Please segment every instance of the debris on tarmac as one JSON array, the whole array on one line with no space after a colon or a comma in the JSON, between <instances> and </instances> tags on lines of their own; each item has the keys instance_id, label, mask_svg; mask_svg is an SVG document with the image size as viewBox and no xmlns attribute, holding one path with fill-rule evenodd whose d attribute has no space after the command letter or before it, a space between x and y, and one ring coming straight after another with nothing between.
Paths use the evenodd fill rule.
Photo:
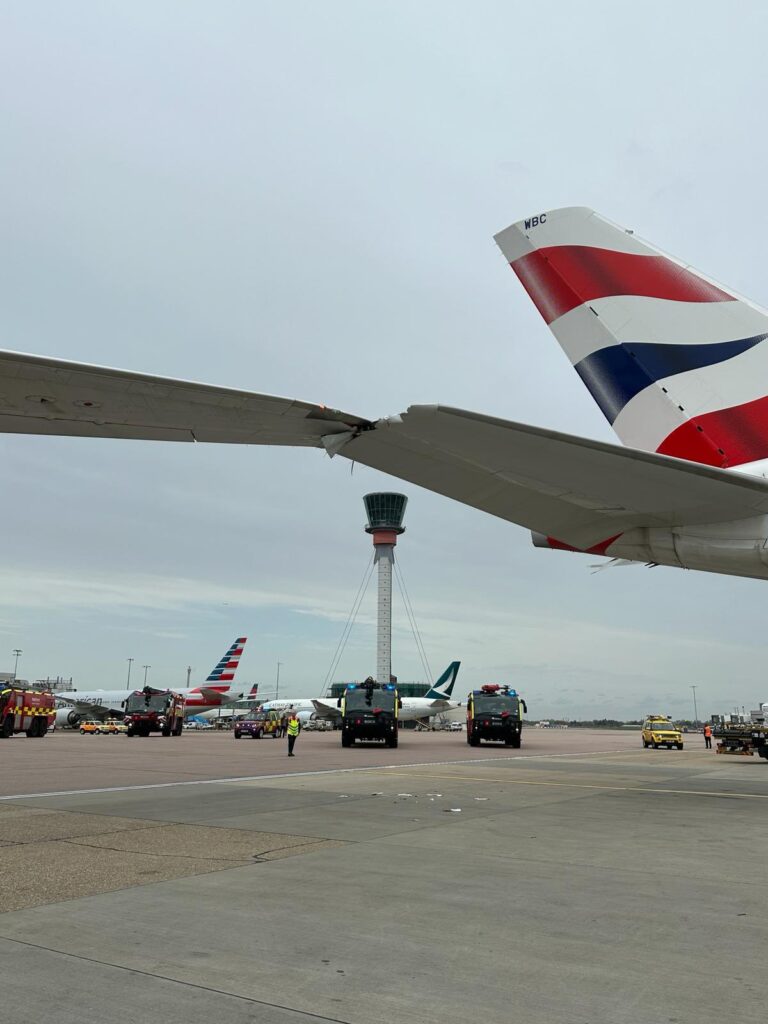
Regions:
<instances>
[{"instance_id":1,"label":"debris on tarmac","mask_svg":"<svg viewBox=\"0 0 768 1024\"><path fill-rule=\"evenodd\" d=\"M447 813L461 813L462 808L446 808L443 810Z\"/></svg>"}]
</instances>

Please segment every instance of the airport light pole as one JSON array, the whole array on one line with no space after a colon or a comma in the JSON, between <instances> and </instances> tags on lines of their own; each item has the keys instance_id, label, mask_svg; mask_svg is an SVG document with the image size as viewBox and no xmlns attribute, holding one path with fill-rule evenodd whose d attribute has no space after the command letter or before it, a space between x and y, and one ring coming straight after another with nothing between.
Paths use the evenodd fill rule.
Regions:
<instances>
[{"instance_id":1,"label":"airport light pole","mask_svg":"<svg viewBox=\"0 0 768 1024\"><path fill-rule=\"evenodd\" d=\"M694 725L697 726L698 724L698 717L697 704L696 693L697 685L690 685L693 692L694 714L695 712Z\"/></svg>"},{"instance_id":2,"label":"airport light pole","mask_svg":"<svg viewBox=\"0 0 768 1024\"><path fill-rule=\"evenodd\" d=\"M151 669L151 665L143 665L144 673L144 685L146 688L147 682L147 674L150 667Z\"/></svg>"},{"instance_id":3,"label":"airport light pole","mask_svg":"<svg viewBox=\"0 0 768 1024\"><path fill-rule=\"evenodd\" d=\"M23 652L21 649L14 649L13 653L15 657L14 673L13 678L15 683L17 677L17 673L18 663L19 659Z\"/></svg>"},{"instance_id":4,"label":"airport light pole","mask_svg":"<svg viewBox=\"0 0 768 1024\"><path fill-rule=\"evenodd\" d=\"M187 688L190 688L190 682L192 667L188 665L187 670Z\"/></svg>"},{"instance_id":5,"label":"airport light pole","mask_svg":"<svg viewBox=\"0 0 768 1024\"><path fill-rule=\"evenodd\" d=\"M280 668L285 663L277 662L276 683L276 688L275 697L276 701L279 697L279 688Z\"/></svg>"},{"instance_id":6,"label":"airport light pole","mask_svg":"<svg viewBox=\"0 0 768 1024\"><path fill-rule=\"evenodd\" d=\"M134 661L134 658L130 657L126 659L128 663L127 682L127 688L130 689L130 682L132 662Z\"/></svg>"}]
</instances>

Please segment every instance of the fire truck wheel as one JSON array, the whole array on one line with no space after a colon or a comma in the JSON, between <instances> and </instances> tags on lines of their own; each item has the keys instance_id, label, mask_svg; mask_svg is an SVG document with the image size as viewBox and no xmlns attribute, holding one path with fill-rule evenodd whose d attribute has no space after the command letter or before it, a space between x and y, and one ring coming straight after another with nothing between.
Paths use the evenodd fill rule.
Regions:
<instances>
[{"instance_id":1,"label":"fire truck wheel","mask_svg":"<svg viewBox=\"0 0 768 1024\"><path fill-rule=\"evenodd\" d=\"M43 739L46 735L48 730L48 721L44 718L40 718L38 726L38 737Z\"/></svg>"},{"instance_id":2,"label":"fire truck wheel","mask_svg":"<svg viewBox=\"0 0 768 1024\"><path fill-rule=\"evenodd\" d=\"M39 735L39 729L40 719L34 719L30 727L25 731L28 738L37 738Z\"/></svg>"},{"instance_id":3,"label":"fire truck wheel","mask_svg":"<svg viewBox=\"0 0 768 1024\"><path fill-rule=\"evenodd\" d=\"M167 737L171 736L171 731L170 727L164 727L161 731L162 736Z\"/></svg>"},{"instance_id":4,"label":"fire truck wheel","mask_svg":"<svg viewBox=\"0 0 768 1024\"><path fill-rule=\"evenodd\" d=\"M2 726L0 729L0 738L11 738L13 734L13 724L14 720L12 715L8 715L3 719Z\"/></svg>"}]
</instances>

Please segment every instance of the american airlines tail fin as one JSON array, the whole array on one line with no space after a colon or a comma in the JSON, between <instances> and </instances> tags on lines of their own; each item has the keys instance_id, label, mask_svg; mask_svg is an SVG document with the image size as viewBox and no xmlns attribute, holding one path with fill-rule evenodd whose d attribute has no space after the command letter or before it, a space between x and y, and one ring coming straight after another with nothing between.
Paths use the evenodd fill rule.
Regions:
<instances>
[{"instance_id":1,"label":"american airlines tail fin","mask_svg":"<svg viewBox=\"0 0 768 1024\"><path fill-rule=\"evenodd\" d=\"M449 700L451 696L458 673L460 665L460 661L453 661L427 693L425 697L431 700Z\"/></svg>"},{"instance_id":2,"label":"american airlines tail fin","mask_svg":"<svg viewBox=\"0 0 768 1024\"><path fill-rule=\"evenodd\" d=\"M724 469L768 459L768 313L587 208L576 207L543 212L517 223L496 235L497 244L622 442L631 447Z\"/></svg>"},{"instance_id":3,"label":"american airlines tail fin","mask_svg":"<svg viewBox=\"0 0 768 1024\"><path fill-rule=\"evenodd\" d=\"M246 636L236 639L206 679L206 683L221 683L232 682L245 646L247 640Z\"/></svg>"}]
</instances>

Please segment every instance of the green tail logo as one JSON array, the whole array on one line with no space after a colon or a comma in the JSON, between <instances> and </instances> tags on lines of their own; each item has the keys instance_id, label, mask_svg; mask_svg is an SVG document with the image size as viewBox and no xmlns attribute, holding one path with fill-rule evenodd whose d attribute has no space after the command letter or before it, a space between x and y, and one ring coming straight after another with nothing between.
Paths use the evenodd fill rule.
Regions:
<instances>
[{"instance_id":1,"label":"green tail logo","mask_svg":"<svg viewBox=\"0 0 768 1024\"><path fill-rule=\"evenodd\" d=\"M460 661L453 661L427 693L426 698L433 700L449 700L451 696L458 673L460 665Z\"/></svg>"}]
</instances>

